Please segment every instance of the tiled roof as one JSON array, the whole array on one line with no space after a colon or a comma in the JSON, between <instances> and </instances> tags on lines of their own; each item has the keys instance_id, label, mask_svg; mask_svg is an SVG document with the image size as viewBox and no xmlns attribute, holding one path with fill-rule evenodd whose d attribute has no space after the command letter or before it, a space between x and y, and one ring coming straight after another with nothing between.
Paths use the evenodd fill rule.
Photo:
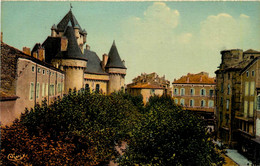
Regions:
<instances>
[{"instance_id":1,"label":"tiled roof","mask_svg":"<svg viewBox=\"0 0 260 166\"><path fill-rule=\"evenodd\" d=\"M260 54L260 52L252 49L249 49L243 53L254 54Z\"/></svg>"},{"instance_id":2,"label":"tiled roof","mask_svg":"<svg viewBox=\"0 0 260 166\"><path fill-rule=\"evenodd\" d=\"M128 88L137 89L164 89L164 88L157 85L146 83L143 84L141 83L134 85L128 85Z\"/></svg>"},{"instance_id":3,"label":"tiled roof","mask_svg":"<svg viewBox=\"0 0 260 166\"><path fill-rule=\"evenodd\" d=\"M81 33L82 31L82 30L78 22L73 14L71 10L64 16L64 17L57 25L58 32L59 31L65 31L66 28L69 22L71 22L72 26L73 27L77 25L79 28Z\"/></svg>"},{"instance_id":4,"label":"tiled roof","mask_svg":"<svg viewBox=\"0 0 260 166\"><path fill-rule=\"evenodd\" d=\"M215 84L215 78L212 78L208 76L209 75L204 73L192 74L188 73L186 76L182 76L180 79L173 81L173 85L175 83L179 84L178 83L188 84L186 83L195 84Z\"/></svg>"},{"instance_id":5,"label":"tiled roof","mask_svg":"<svg viewBox=\"0 0 260 166\"><path fill-rule=\"evenodd\" d=\"M99 74L109 74L107 73L105 71L104 72L101 65L101 61L95 52L88 50L85 49L84 51L84 55L86 56L88 60L87 67L85 71L86 73Z\"/></svg>"},{"instance_id":6,"label":"tiled roof","mask_svg":"<svg viewBox=\"0 0 260 166\"><path fill-rule=\"evenodd\" d=\"M70 27L70 22L69 22L64 34L67 38L68 40L67 51L61 51L57 54L55 58L60 59L76 59L83 60L87 61L87 59L85 55L83 55L80 49L76 40L75 33L74 34L74 30L71 25Z\"/></svg>"},{"instance_id":7,"label":"tiled roof","mask_svg":"<svg viewBox=\"0 0 260 166\"><path fill-rule=\"evenodd\" d=\"M108 60L106 66L106 68L119 68L126 69L126 68L122 61L120 57L114 41L108 55Z\"/></svg>"}]
</instances>

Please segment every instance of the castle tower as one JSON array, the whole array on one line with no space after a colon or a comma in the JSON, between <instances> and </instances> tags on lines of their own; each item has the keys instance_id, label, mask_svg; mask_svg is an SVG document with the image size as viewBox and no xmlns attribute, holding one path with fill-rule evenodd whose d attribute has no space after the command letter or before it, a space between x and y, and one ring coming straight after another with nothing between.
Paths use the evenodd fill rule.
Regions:
<instances>
[{"instance_id":1,"label":"castle tower","mask_svg":"<svg viewBox=\"0 0 260 166\"><path fill-rule=\"evenodd\" d=\"M124 60L123 62L120 57L116 46L114 41L110 50L108 56L107 62L105 68L106 72L109 73L108 92L108 94L110 94L117 91L124 90L125 81L126 69L127 69L124 64Z\"/></svg>"},{"instance_id":2,"label":"castle tower","mask_svg":"<svg viewBox=\"0 0 260 166\"><path fill-rule=\"evenodd\" d=\"M65 93L68 93L69 89L74 89L79 90L84 87L84 71L87 65L87 60L86 56L83 55L77 41L77 37L75 35L75 29L76 28L72 27L72 23L73 22L69 21L65 29L63 39L67 40L67 42L63 42L68 45L63 48L52 60L52 64L57 67L62 68L65 73L65 90L64 88Z\"/></svg>"}]
</instances>

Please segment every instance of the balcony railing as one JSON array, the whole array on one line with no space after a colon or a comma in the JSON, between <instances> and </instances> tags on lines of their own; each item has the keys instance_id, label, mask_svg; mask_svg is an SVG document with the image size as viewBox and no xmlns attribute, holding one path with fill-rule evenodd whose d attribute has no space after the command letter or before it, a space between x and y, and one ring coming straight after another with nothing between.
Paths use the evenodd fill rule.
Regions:
<instances>
[{"instance_id":1,"label":"balcony railing","mask_svg":"<svg viewBox=\"0 0 260 166\"><path fill-rule=\"evenodd\" d=\"M238 119L246 121L254 121L254 120L253 116L243 112L238 112L240 111L236 112L235 117Z\"/></svg>"}]
</instances>

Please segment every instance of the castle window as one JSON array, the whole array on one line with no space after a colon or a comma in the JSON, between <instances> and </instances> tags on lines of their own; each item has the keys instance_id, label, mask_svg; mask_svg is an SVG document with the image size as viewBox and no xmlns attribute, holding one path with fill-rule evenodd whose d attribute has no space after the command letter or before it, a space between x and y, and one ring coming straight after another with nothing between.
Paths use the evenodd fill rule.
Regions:
<instances>
[{"instance_id":1,"label":"castle window","mask_svg":"<svg viewBox=\"0 0 260 166\"><path fill-rule=\"evenodd\" d=\"M245 96L249 95L248 94L249 88L249 82L245 82Z\"/></svg>"},{"instance_id":2,"label":"castle window","mask_svg":"<svg viewBox=\"0 0 260 166\"><path fill-rule=\"evenodd\" d=\"M254 107L254 102L252 101L250 101L249 106L249 117L253 117Z\"/></svg>"},{"instance_id":3,"label":"castle window","mask_svg":"<svg viewBox=\"0 0 260 166\"><path fill-rule=\"evenodd\" d=\"M194 90L192 87L190 90L190 95L193 96L195 91Z\"/></svg>"},{"instance_id":4,"label":"castle window","mask_svg":"<svg viewBox=\"0 0 260 166\"><path fill-rule=\"evenodd\" d=\"M50 87L50 96L51 96L55 95L55 88L54 84L51 84Z\"/></svg>"},{"instance_id":5,"label":"castle window","mask_svg":"<svg viewBox=\"0 0 260 166\"><path fill-rule=\"evenodd\" d=\"M61 93L61 83L58 83L58 93Z\"/></svg>"},{"instance_id":6,"label":"castle window","mask_svg":"<svg viewBox=\"0 0 260 166\"><path fill-rule=\"evenodd\" d=\"M48 75L49 74L49 70L48 69L46 74Z\"/></svg>"},{"instance_id":7,"label":"castle window","mask_svg":"<svg viewBox=\"0 0 260 166\"><path fill-rule=\"evenodd\" d=\"M39 82L37 82L36 87L36 98L39 98L39 95L40 91L39 93L40 89L40 85Z\"/></svg>"},{"instance_id":8,"label":"castle window","mask_svg":"<svg viewBox=\"0 0 260 166\"><path fill-rule=\"evenodd\" d=\"M30 92L29 99L32 100L34 95L34 84L35 83L31 82L30 87Z\"/></svg>"},{"instance_id":9,"label":"castle window","mask_svg":"<svg viewBox=\"0 0 260 166\"><path fill-rule=\"evenodd\" d=\"M43 69L42 72L43 75L45 75L45 69Z\"/></svg>"},{"instance_id":10,"label":"castle window","mask_svg":"<svg viewBox=\"0 0 260 166\"><path fill-rule=\"evenodd\" d=\"M222 87L224 87L222 82L221 85L221 92L223 93L224 92L224 88Z\"/></svg>"},{"instance_id":11,"label":"castle window","mask_svg":"<svg viewBox=\"0 0 260 166\"><path fill-rule=\"evenodd\" d=\"M244 101L244 117L247 117L248 107L248 101Z\"/></svg>"},{"instance_id":12,"label":"castle window","mask_svg":"<svg viewBox=\"0 0 260 166\"><path fill-rule=\"evenodd\" d=\"M249 71L247 71L246 74L247 77L249 77Z\"/></svg>"},{"instance_id":13,"label":"castle window","mask_svg":"<svg viewBox=\"0 0 260 166\"><path fill-rule=\"evenodd\" d=\"M194 105L194 100L192 98L190 101L190 107L193 107Z\"/></svg>"},{"instance_id":14,"label":"castle window","mask_svg":"<svg viewBox=\"0 0 260 166\"><path fill-rule=\"evenodd\" d=\"M181 88L181 94L182 96L185 95L185 89L183 88Z\"/></svg>"},{"instance_id":15,"label":"castle window","mask_svg":"<svg viewBox=\"0 0 260 166\"><path fill-rule=\"evenodd\" d=\"M185 101L186 100L182 99L181 98L180 103L183 107L185 103Z\"/></svg>"},{"instance_id":16,"label":"castle window","mask_svg":"<svg viewBox=\"0 0 260 166\"><path fill-rule=\"evenodd\" d=\"M206 94L206 90L205 89L201 89L200 92L201 96L205 96Z\"/></svg>"},{"instance_id":17,"label":"castle window","mask_svg":"<svg viewBox=\"0 0 260 166\"><path fill-rule=\"evenodd\" d=\"M255 71L253 69L252 71L252 76L256 75L255 74Z\"/></svg>"},{"instance_id":18,"label":"castle window","mask_svg":"<svg viewBox=\"0 0 260 166\"><path fill-rule=\"evenodd\" d=\"M32 72L36 71L35 70L35 66L33 64L32 66Z\"/></svg>"},{"instance_id":19,"label":"castle window","mask_svg":"<svg viewBox=\"0 0 260 166\"><path fill-rule=\"evenodd\" d=\"M100 85L98 84L96 84L96 90L94 91L99 92L100 88Z\"/></svg>"},{"instance_id":20,"label":"castle window","mask_svg":"<svg viewBox=\"0 0 260 166\"><path fill-rule=\"evenodd\" d=\"M155 90L153 89L151 89L150 92L151 95L154 95L155 94Z\"/></svg>"},{"instance_id":21,"label":"castle window","mask_svg":"<svg viewBox=\"0 0 260 166\"><path fill-rule=\"evenodd\" d=\"M174 95L178 95L178 88L175 88L174 91Z\"/></svg>"},{"instance_id":22,"label":"castle window","mask_svg":"<svg viewBox=\"0 0 260 166\"><path fill-rule=\"evenodd\" d=\"M220 100L220 106L223 106L223 97L221 97Z\"/></svg>"},{"instance_id":23,"label":"castle window","mask_svg":"<svg viewBox=\"0 0 260 166\"><path fill-rule=\"evenodd\" d=\"M205 107L205 100L201 100L201 107Z\"/></svg>"}]
</instances>

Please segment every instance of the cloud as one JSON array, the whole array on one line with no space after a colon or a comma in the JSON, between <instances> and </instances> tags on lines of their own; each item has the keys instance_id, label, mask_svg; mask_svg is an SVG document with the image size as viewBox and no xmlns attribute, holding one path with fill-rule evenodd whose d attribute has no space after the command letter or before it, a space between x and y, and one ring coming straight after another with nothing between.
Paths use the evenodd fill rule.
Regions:
<instances>
[{"instance_id":1,"label":"cloud","mask_svg":"<svg viewBox=\"0 0 260 166\"><path fill-rule=\"evenodd\" d=\"M237 19L227 13L220 13L216 15L211 15L197 24L201 26L199 30L195 30L191 27L189 29L181 27L180 21L181 15L178 10L171 9L164 2L155 2L144 11L144 15L141 17L132 17L122 22L120 41L120 52L124 57L128 68L127 83L130 83L133 78L144 72L148 73L152 72L156 72L160 75L166 74L166 78L171 81L176 78L188 73L197 73L203 71L209 72L213 76L215 71L219 65L221 60L220 51L224 48L228 49L237 48L241 48L241 44L245 39L250 27L250 17L242 13ZM184 31L181 29L187 29Z\"/></svg>"},{"instance_id":2,"label":"cloud","mask_svg":"<svg viewBox=\"0 0 260 166\"><path fill-rule=\"evenodd\" d=\"M225 47L230 48L234 47L239 46L238 44L244 39L247 34L249 30L249 16L245 15L246 14L241 14L239 18L237 19L226 13L221 13L215 16L213 15L207 17L207 19L202 22L201 25L200 36L201 44L211 48L217 48L219 49Z\"/></svg>"}]
</instances>

